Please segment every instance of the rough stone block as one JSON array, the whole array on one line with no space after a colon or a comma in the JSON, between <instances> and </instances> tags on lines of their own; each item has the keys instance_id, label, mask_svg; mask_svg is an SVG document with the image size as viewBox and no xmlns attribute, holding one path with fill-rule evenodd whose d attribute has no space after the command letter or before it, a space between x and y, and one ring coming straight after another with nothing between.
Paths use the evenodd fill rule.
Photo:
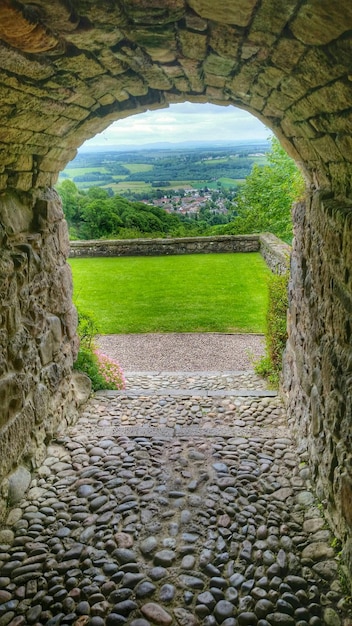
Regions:
<instances>
[{"instance_id":1,"label":"rough stone block","mask_svg":"<svg viewBox=\"0 0 352 626\"><path fill-rule=\"evenodd\" d=\"M41 217L41 218L46 220L47 222L52 223L62 220L64 217L61 200L57 193L52 189L46 191L44 196L38 199L35 206L35 210Z\"/></svg>"},{"instance_id":2,"label":"rough stone block","mask_svg":"<svg viewBox=\"0 0 352 626\"><path fill-rule=\"evenodd\" d=\"M9 489L8 494L9 502L10 506L13 506L20 502L28 488L30 484L31 480L31 475L28 469L20 465L17 470L10 475L8 480L9 484Z\"/></svg>"},{"instance_id":3,"label":"rough stone block","mask_svg":"<svg viewBox=\"0 0 352 626\"><path fill-rule=\"evenodd\" d=\"M341 481L341 499L342 511L346 521L350 528L352 528L352 476L348 476L347 474L343 474Z\"/></svg>"},{"instance_id":4,"label":"rough stone block","mask_svg":"<svg viewBox=\"0 0 352 626\"><path fill-rule=\"evenodd\" d=\"M30 230L33 217L33 213L31 207L23 204L19 201L18 197L13 194L6 194L0 198L0 220L8 235L12 235L28 231Z\"/></svg>"},{"instance_id":5,"label":"rough stone block","mask_svg":"<svg viewBox=\"0 0 352 626\"><path fill-rule=\"evenodd\" d=\"M0 380L0 405L1 409L0 420L0 428L5 425L8 420L15 414L19 412L23 404L23 393L17 377L15 374L8 374Z\"/></svg>"},{"instance_id":6,"label":"rough stone block","mask_svg":"<svg viewBox=\"0 0 352 626\"><path fill-rule=\"evenodd\" d=\"M42 423L48 415L50 403L50 393L46 386L40 383L39 383L35 389L33 393L33 399L35 416L35 420L37 424Z\"/></svg>"},{"instance_id":7,"label":"rough stone block","mask_svg":"<svg viewBox=\"0 0 352 626\"><path fill-rule=\"evenodd\" d=\"M285 0L266 0L260 4L260 5L254 16L253 22L251 26L251 37L258 32L267 34L270 33L274 33L281 32L285 26L295 10L295 3L289 3Z\"/></svg>"},{"instance_id":8,"label":"rough stone block","mask_svg":"<svg viewBox=\"0 0 352 626\"><path fill-rule=\"evenodd\" d=\"M135 23L150 24L154 24L158 25L180 20L184 16L185 10L185 4L184 0L148 0L148 2L139 0L125 0L124 7L128 15L130 15Z\"/></svg>"},{"instance_id":9,"label":"rough stone block","mask_svg":"<svg viewBox=\"0 0 352 626\"><path fill-rule=\"evenodd\" d=\"M72 305L69 310L66 313L64 317L67 336L71 339L75 337L78 323L78 316L76 308Z\"/></svg>"},{"instance_id":10,"label":"rough stone block","mask_svg":"<svg viewBox=\"0 0 352 626\"><path fill-rule=\"evenodd\" d=\"M152 89L168 90L172 87L172 83L162 70L162 69L156 66L150 68L146 68L144 75L146 80Z\"/></svg>"},{"instance_id":11,"label":"rough stone block","mask_svg":"<svg viewBox=\"0 0 352 626\"><path fill-rule=\"evenodd\" d=\"M181 48L184 56L191 59L202 60L205 58L207 51L207 37L204 35L184 30L181 30L179 33Z\"/></svg>"},{"instance_id":12,"label":"rough stone block","mask_svg":"<svg viewBox=\"0 0 352 626\"><path fill-rule=\"evenodd\" d=\"M189 0L189 4L193 10L203 18L206 18L216 22L227 24L234 24L240 26L245 26L248 24L257 1L258 0L239 0L235 3L230 3L225 0L218 0L215 4L213 0Z\"/></svg>"},{"instance_id":13,"label":"rough stone block","mask_svg":"<svg viewBox=\"0 0 352 626\"><path fill-rule=\"evenodd\" d=\"M52 278L52 285L50 289L50 302L51 308L56 314L66 313L71 307L72 292L73 290L71 268L66 264L58 268Z\"/></svg>"},{"instance_id":14,"label":"rough stone block","mask_svg":"<svg viewBox=\"0 0 352 626\"><path fill-rule=\"evenodd\" d=\"M204 91L204 84L202 75L201 66L200 62L195 60L190 60L181 60L181 64L190 86L192 92L201 93Z\"/></svg>"},{"instance_id":15,"label":"rough stone block","mask_svg":"<svg viewBox=\"0 0 352 626\"><path fill-rule=\"evenodd\" d=\"M328 0L312 0L308 5L302 6L298 14L292 24L291 29L295 37L304 43L310 45L323 45L337 38L348 29L347 24L351 23L352 17L352 6L347 3L342 12L338 5L333 4Z\"/></svg>"},{"instance_id":16,"label":"rough stone block","mask_svg":"<svg viewBox=\"0 0 352 626\"><path fill-rule=\"evenodd\" d=\"M54 344L52 334L48 331L41 339L39 347L39 351L42 365L46 365L53 360L54 350Z\"/></svg>"},{"instance_id":17,"label":"rough stone block","mask_svg":"<svg viewBox=\"0 0 352 626\"><path fill-rule=\"evenodd\" d=\"M74 393L74 397L76 402L78 406L85 404L88 400L90 396L92 390L91 381L87 375L81 372L75 371L72 376L72 384Z\"/></svg>"},{"instance_id":18,"label":"rough stone block","mask_svg":"<svg viewBox=\"0 0 352 626\"><path fill-rule=\"evenodd\" d=\"M79 56L69 57L61 57L61 59L57 61L57 65L64 71L68 71L72 70L79 75L81 79L85 79L104 74L106 70L97 61L92 58L88 58L85 54L80 54Z\"/></svg>"},{"instance_id":19,"label":"rough stone block","mask_svg":"<svg viewBox=\"0 0 352 626\"><path fill-rule=\"evenodd\" d=\"M228 76L233 69L235 64L233 60L228 58L224 58L214 54L209 54L206 59L203 65L204 71L207 73L214 74L222 76Z\"/></svg>"},{"instance_id":20,"label":"rough stone block","mask_svg":"<svg viewBox=\"0 0 352 626\"><path fill-rule=\"evenodd\" d=\"M22 411L15 416L1 429L0 444L0 468L1 476L6 476L19 461L26 456L29 444L34 428L34 414L33 409L30 404L27 404Z\"/></svg>"},{"instance_id":21,"label":"rough stone block","mask_svg":"<svg viewBox=\"0 0 352 626\"><path fill-rule=\"evenodd\" d=\"M233 60L236 59L241 40L240 34L236 28L224 24L212 24L210 36L210 45L213 51L222 57L227 57Z\"/></svg>"}]
</instances>

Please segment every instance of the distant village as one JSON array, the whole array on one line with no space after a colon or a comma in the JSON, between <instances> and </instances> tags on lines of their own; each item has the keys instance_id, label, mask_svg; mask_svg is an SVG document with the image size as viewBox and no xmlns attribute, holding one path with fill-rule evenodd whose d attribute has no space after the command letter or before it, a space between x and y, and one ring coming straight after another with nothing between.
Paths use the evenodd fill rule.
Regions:
<instances>
[{"instance_id":1,"label":"distant village","mask_svg":"<svg viewBox=\"0 0 352 626\"><path fill-rule=\"evenodd\" d=\"M211 190L200 191L196 189L186 189L182 195L165 196L144 202L164 209L168 213L176 213L187 216L193 217L199 213L203 209L209 209L213 213L224 214L228 214L228 200L223 195L222 191L217 189Z\"/></svg>"}]
</instances>

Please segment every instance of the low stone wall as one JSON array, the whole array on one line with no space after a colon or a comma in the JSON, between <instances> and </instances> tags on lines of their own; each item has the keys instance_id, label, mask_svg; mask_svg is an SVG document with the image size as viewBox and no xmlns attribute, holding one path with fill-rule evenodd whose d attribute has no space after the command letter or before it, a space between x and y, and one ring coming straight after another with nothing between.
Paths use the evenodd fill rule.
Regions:
<instances>
[{"instance_id":1,"label":"low stone wall","mask_svg":"<svg viewBox=\"0 0 352 626\"><path fill-rule=\"evenodd\" d=\"M210 253L243 252L256 252L260 250L259 235L237 236L225 235L214 237L191 237L168 239L141 239L109 240L73 241L70 245L70 257L106 257L139 256L155 256Z\"/></svg>"},{"instance_id":2,"label":"low stone wall","mask_svg":"<svg viewBox=\"0 0 352 626\"><path fill-rule=\"evenodd\" d=\"M281 240L271 233L264 233L259 236L260 242L260 252L272 272L278 274L284 274L289 270L290 264L291 246Z\"/></svg>"},{"instance_id":3,"label":"low stone wall","mask_svg":"<svg viewBox=\"0 0 352 626\"><path fill-rule=\"evenodd\" d=\"M260 252L273 273L284 273L289 266L290 247L279 239L270 233L265 233L260 235L227 235L212 237L197 237L166 239L142 239L74 241L70 242L70 258L100 257L145 256L177 255L184 254L196 254L250 252Z\"/></svg>"},{"instance_id":4,"label":"low stone wall","mask_svg":"<svg viewBox=\"0 0 352 626\"><path fill-rule=\"evenodd\" d=\"M72 366L77 350L76 328L77 318L72 302L72 289L71 272L66 260L69 250L67 227L63 217L61 202L54 190L38 191L33 195L7 193L0 196L0 520L4 516L7 502L13 504L30 479L30 471L40 464L46 453L46 445L59 425L70 423L76 416L75 381L79 376L72 377Z\"/></svg>"}]
</instances>

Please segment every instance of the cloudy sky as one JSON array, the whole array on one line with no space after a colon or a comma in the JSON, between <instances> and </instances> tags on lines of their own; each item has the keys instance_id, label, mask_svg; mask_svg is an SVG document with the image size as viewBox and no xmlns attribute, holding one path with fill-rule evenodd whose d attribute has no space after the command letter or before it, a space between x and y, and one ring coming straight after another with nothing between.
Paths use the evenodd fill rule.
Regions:
<instances>
[{"instance_id":1,"label":"cloudy sky","mask_svg":"<svg viewBox=\"0 0 352 626\"><path fill-rule=\"evenodd\" d=\"M166 109L151 111L129 117L114 123L107 129L84 144L85 148L99 146L105 147L123 145L137 146L142 144L160 142L170 142L174 143L187 141L252 140L266 140L271 134L270 130L248 112L231 106L223 107L210 104L192 104L187 102L182 104L175 104Z\"/></svg>"}]
</instances>

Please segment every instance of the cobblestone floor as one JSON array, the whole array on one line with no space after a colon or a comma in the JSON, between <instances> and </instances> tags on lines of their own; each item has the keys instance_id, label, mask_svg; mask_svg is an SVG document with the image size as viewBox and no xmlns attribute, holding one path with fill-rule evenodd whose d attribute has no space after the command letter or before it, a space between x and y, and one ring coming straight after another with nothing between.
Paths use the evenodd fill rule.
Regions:
<instances>
[{"instance_id":1,"label":"cobblestone floor","mask_svg":"<svg viewBox=\"0 0 352 626\"><path fill-rule=\"evenodd\" d=\"M127 389L133 388L148 389L171 388L217 390L232 390L245 389L262 390L267 389L266 382L252 371L226 371L224 372L138 372L129 372L126 383Z\"/></svg>"},{"instance_id":2,"label":"cobblestone floor","mask_svg":"<svg viewBox=\"0 0 352 626\"><path fill-rule=\"evenodd\" d=\"M212 373L179 375L131 373L126 393L100 392L89 402L77 424L53 442L24 500L9 512L6 529L0 532L0 626L52 626L63 624L78 626L169 626L351 626L351 607L343 594L333 540L311 486L306 455L299 455L290 438L280 399L261 384L254 387L255 375L239 373Z\"/></svg>"}]
</instances>

